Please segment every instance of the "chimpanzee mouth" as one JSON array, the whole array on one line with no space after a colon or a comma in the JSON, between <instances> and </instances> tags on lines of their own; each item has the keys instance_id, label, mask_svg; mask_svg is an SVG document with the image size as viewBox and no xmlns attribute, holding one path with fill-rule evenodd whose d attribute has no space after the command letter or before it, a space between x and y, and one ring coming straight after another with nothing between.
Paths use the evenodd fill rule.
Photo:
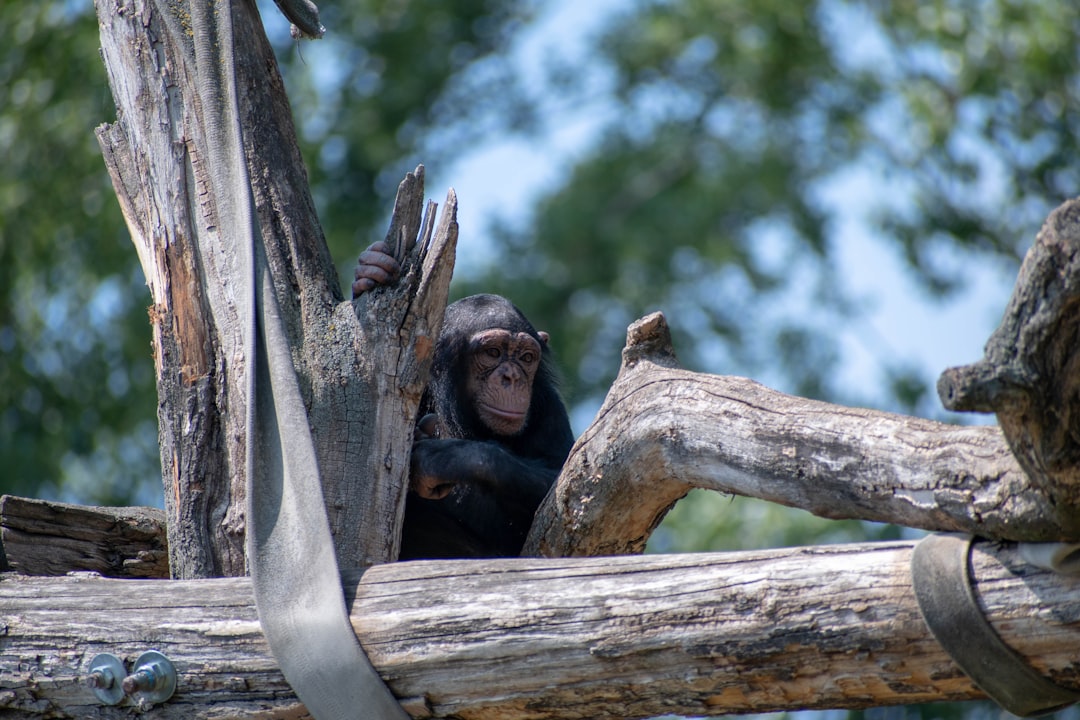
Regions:
<instances>
[{"instance_id":1,"label":"chimpanzee mouth","mask_svg":"<svg viewBox=\"0 0 1080 720\"><path fill-rule=\"evenodd\" d=\"M515 421L519 421L525 417L526 411L499 408L489 404L479 403L485 410L495 416L506 420Z\"/></svg>"}]
</instances>

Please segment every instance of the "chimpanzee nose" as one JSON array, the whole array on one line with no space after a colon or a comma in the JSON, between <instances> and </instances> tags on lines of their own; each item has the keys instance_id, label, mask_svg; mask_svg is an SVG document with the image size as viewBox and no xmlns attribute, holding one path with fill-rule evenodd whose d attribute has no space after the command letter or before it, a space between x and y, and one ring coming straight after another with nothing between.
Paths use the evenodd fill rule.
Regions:
<instances>
[{"instance_id":1,"label":"chimpanzee nose","mask_svg":"<svg viewBox=\"0 0 1080 720\"><path fill-rule=\"evenodd\" d=\"M522 371L515 365L511 363L506 363L500 369L500 380L504 386L510 386L520 381L523 377Z\"/></svg>"}]
</instances>

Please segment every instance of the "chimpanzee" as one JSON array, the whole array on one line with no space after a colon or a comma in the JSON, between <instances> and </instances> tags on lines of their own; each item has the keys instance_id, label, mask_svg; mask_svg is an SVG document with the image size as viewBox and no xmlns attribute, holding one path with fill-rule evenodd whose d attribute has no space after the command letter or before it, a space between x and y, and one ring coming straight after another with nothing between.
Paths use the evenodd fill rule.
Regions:
<instances>
[{"instance_id":1,"label":"chimpanzee","mask_svg":"<svg viewBox=\"0 0 1080 720\"><path fill-rule=\"evenodd\" d=\"M485 294L465 298L447 306L443 327L435 349L430 382L422 398L411 458L410 487L406 503L400 559L518 556L536 510L556 478L574 442L567 412L558 392L547 333L537 331L512 303L501 296ZM379 241L362 253L354 275L353 298L378 285L393 281L400 271L386 244Z\"/></svg>"}]
</instances>

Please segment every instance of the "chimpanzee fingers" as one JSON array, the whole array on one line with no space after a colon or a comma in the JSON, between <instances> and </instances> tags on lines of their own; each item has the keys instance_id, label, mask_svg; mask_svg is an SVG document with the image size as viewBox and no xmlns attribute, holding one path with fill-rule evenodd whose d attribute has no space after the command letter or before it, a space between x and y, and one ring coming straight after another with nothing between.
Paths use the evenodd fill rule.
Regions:
<instances>
[{"instance_id":1,"label":"chimpanzee fingers","mask_svg":"<svg viewBox=\"0 0 1080 720\"><path fill-rule=\"evenodd\" d=\"M378 285L385 285L397 278L400 272L400 264L389 252L389 248L385 242L380 241L373 244L360 254L354 273L354 280L352 287L354 298Z\"/></svg>"},{"instance_id":2,"label":"chimpanzee fingers","mask_svg":"<svg viewBox=\"0 0 1080 720\"><path fill-rule=\"evenodd\" d=\"M361 295L374 287L374 282L366 279L354 281L352 285L352 296L354 300Z\"/></svg>"},{"instance_id":3,"label":"chimpanzee fingers","mask_svg":"<svg viewBox=\"0 0 1080 720\"><path fill-rule=\"evenodd\" d=\"M439 416L433 413L429 413L422 417L418 423L414 431L414 440L421 440L436 439L440 437Z\"/></svg>"},{"instance_id":4,"label":"chimpanzee fingers","mask_svg":"<svg viewBox=\"0 0 1080 720\"><path fill-rule=\"evenodd\" d=\"M361 261L356 267L354 273L354 278L357 282L368 278L376 284L385 284L396 278L398 273L399 268L396 262L391 260L394 264L380 265L369 263L365 263L361 255Z\"/></svg>"},{"instance_id":5,"label":"chimpanzee fingers","mask_svg":"<svg viewBox=\"0 0 1080 720\"><path fill-rule=\"evenodd\" d=\"M376 268L392 276L396 276L400 270L400 265L396 258L390 253L390 249L385 242L380 241L373 244L359 255L358 270L362 267L368 266Z\"/></svg>"},{"instance_id":6,"label":"chimpanzee fingers","mask_svg":"<svg viewBox=\"0 0 1080 720\"><path fill-rule=\"evenodd\" d=\"M454 484L446 482L437 477L424 475L410 479L410 489L425 499L436 500L444 499L454 489Z\"/></svg>"}]
</instances>

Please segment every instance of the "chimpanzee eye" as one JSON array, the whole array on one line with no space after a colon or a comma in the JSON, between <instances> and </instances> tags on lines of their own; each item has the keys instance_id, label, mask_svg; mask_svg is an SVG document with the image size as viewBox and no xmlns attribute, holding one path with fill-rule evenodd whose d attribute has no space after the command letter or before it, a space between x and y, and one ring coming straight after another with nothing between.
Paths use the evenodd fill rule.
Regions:
<instances>
[{"instance_id":1,"label":"chimpanzee eye","mask_svg":"<svg viewBox=\"0 0 1080 720\"><path fill-rule=\"evenodd\" d=\"M498 359L501 355L500 349L493 347L489 347L484 350L486 355L490 358L494 359Z\"/></svg>"},{"instance_id":2,"label":"chimpanzee eye","mask_svg":"<svg viewBox=\"0 0 1080 720\"><path fill-rule=\"evenodd\" d=\"M521 361L527 364L533 363L535 359L534 353L530 352L526 352L521 355Z\"/></svg>"}]
</instances>

